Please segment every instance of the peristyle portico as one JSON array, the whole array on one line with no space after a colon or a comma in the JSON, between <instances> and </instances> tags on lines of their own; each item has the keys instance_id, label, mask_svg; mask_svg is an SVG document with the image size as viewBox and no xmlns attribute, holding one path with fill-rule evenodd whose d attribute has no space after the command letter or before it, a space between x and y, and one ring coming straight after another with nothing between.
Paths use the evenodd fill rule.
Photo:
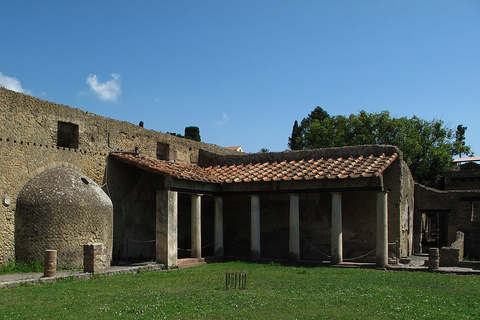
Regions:
<instances>
[{"instance_id":1,"label":"peristyle portico","mask_svg":"<svg viewBox=\"0 0 480 320\"><path fill-rule=\"evenodd\" d=\"M275 257L297 260L330 260L332 264L338 264L362 254L373 248L374 253L370 256L380 268L388 264L389 250L388 243L398 238L408 242L408 237L403 238L402 222L405 203L400 202L405 191L402 187L405 183L399 173L404 169L400 151L394 147L378 147L370 146L362 148L340 148L299 152L216 157L211 154L204 154L197 165L188 165L149 158L127 153L111 153L113 159L160 177L156 186L156 251L156 261L171 266L176 265L178 256L178 228L184 228L178 225L178 194L190 195L190 217L191 257L202 258L202 240L207 236L201 231L213 233L213 254L220 256L249 256L252 260ZM213 217L213 226L206 226L212 222L201 221L205 213ZM391 194L395 202L390 202ZM207 206L203 202L212 204Z\"/></svg>"}]
</instances>

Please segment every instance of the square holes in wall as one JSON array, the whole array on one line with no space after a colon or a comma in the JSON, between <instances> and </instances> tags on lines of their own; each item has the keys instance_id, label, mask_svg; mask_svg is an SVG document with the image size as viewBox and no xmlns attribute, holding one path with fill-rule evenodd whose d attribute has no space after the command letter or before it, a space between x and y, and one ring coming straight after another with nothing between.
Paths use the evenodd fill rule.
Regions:
<instances>
[{"instance_id":1,"label":"square holes in wall","mask_svg":"<svg viewBox=\"0 0 480 320\"><path fill-rule=\"evenodd\" d=\"M157 151L156 153L157 159L162 160L169 160L169 155L170 151L169 144L158 142L157 143Z\"/></svg>"},{"instance_id":2,"label":"square holes in wall","mask_svg":"<svg viewBox=\"0 0 480 320\"><path fill-rule=\"evenodd\" d=\"M75 149L79 148L79 129L77 124L58 121L57 142L57 146Z\"/></svg>"}]
</instances>

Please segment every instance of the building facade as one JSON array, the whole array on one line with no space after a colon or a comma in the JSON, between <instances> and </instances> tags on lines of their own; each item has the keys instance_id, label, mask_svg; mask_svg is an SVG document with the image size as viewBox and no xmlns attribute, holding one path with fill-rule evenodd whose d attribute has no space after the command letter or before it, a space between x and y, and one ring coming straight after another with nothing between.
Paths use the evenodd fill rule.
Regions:
<instances>
[{"instance_id":1,"label":"building facade","mask_svg":"<svg viewBox=\"0 0 480 320\"><path fill-rule=\"evenodd\" d=\"M380 266L387 265L389 256L409 256L413 249L413 234L414 182L399 150L391 146L364 146L278 153L243 154L214 145L188 140L39 99L0 88L0 116L3 125L0 130L0 194L2 201L0 208L0 265L19 257L14 250L22 240L17 207L19 196L29 183L52 169L69 168L79 173L84 179L100 186L111 201L113 209L112 246L112 260L152 259L170 266L176 265L178 259L186 256L227 255L257 259L268 258L303 260L327 260L338 263L352 259L375 262ZM71 228L68 237L75 237L75 223L67 226L54 219L45 232L60 236L59 228ZM98 228L93 221L85 230ZM87 241L99 241L93 237Z\"/></svg>"}]
</instances>

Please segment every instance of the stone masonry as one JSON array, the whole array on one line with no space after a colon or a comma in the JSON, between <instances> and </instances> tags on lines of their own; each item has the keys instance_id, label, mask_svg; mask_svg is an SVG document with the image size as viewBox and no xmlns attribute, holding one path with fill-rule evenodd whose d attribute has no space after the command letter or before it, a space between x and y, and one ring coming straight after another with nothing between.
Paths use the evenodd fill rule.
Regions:
<instances>
[{"instance_id":1,"label":"stone masonry","mask_svg":"<svg viewBox=\"0 0 480 320\"><path fill-rule=\"evenodd\" d=\"M102 243L90 243L83 246L84 260L84 272L91 273L95 274L105 272L110 265L110 262L108 258L107 249Z\"/></svg>"},{"instance_id":2,"label":"stone masonry","mask_svg":"<svg viewBox=\"0 0 480 320\"><path fill-rule=\"evenodd\" d=\"M115 150L138 150L145 155L186 163L196 163L198 159L198 152L200 148L221 154L231 154L236 152L218 146L176 137L172 135L151 130L126 122L103 117L77 109L39 99L0 87L0 149L0 198L3 202L0 206L0 266L15 258L15 214L18 195L27 182L44 171L58 167L70 167L81 173L102 187L104 183L104 175L108 154ZM108 194L107 186L103 187Z\"/></svg>"},{"instance_id":3,"label":"stone masonry","mask_svg":"<svg viewBox=\"0 0 480 320\"><path fill-rule=\"evenodd\" d=\"M464 233L460 231L457 231L456 236L456 241L452 243L449 247L442 247L440 250L440 267L450 267L457 266L459 262L463 261L464 255Z\"/></svg>"}]
</instances>

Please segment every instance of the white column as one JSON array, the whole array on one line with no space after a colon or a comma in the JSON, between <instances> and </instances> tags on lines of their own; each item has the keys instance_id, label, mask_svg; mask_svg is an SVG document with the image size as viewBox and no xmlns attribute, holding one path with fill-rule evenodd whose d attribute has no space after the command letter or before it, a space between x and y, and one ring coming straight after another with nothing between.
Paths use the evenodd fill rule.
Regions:
<instances>
[{"instance_id":1,"label":"white column","mask_svg":"<svg viewBox=\"0 0 480 320\"><path fill-rule=\"evenodd\" d=\"M192 194L191 197L191 258L201 258L201 216L201 196L197 194Z\"/></svg>"},{"instance_id":2,"label":"white column","mask_svg":"<svg viewBox=\"0 0 480 320\"><path fill-rule=\"evenodd\" d=\"M377 192L377 226L376 249L376 267L386 267L388 264L388 192L384 191Z\"/></svg>"},{"instance_id":3,"label":"white column","mask_svg":"<svg viewBox=\"0 0 480 320\"><path fill-rule=\"evenodd\" d=\"M215 197L215 209L214 242L214 256L224 256L224 251L223 228L223 198L219 196Z\"/></svg>"},{"instance_id":4,"label":"white column","mask_svg":"<svg viewBox=\"0 0 480 320\"><path fill-rule=\"evenodd\" d=\"M177 210L178 197L177 192L164 190L157 191L156 200L156 262L165 264L167 268L173 267L177 267L177 218L178 208Z\"/></svg>"},{"instance_id":5,"label":"white column","mask_svg":"<svg viewBox=\"0 0 480 320\"><path fill-rule=\"evenodd\" d=\"M252 195L251 198L251 255L253 260L259 259L261 255L260 232L260 200L258 195Z\"/></svg>"},{"instance_id":6,"label":"white column","mask_svg":"<svg viewBox=\"0 0 480 320\"><path fill-rule=\"evenodd\" d=\"M289 252L292 257L296 260L300 260L300 238L299 215L299 198L298 194L291 194L290 197L290 210L289 233Z\"/></svg>"},{"instance_id":7,"label":"white column","mask_svg":"<svg viewBox=\"0 0 480 320\"><path fill-rule=\"evenodd\" d=\"M332 201L331 236L331 264L339 264L343 262L343 253L342 230L342 200L341 193L332 193Z\"/></svg>"}]
</instances>

